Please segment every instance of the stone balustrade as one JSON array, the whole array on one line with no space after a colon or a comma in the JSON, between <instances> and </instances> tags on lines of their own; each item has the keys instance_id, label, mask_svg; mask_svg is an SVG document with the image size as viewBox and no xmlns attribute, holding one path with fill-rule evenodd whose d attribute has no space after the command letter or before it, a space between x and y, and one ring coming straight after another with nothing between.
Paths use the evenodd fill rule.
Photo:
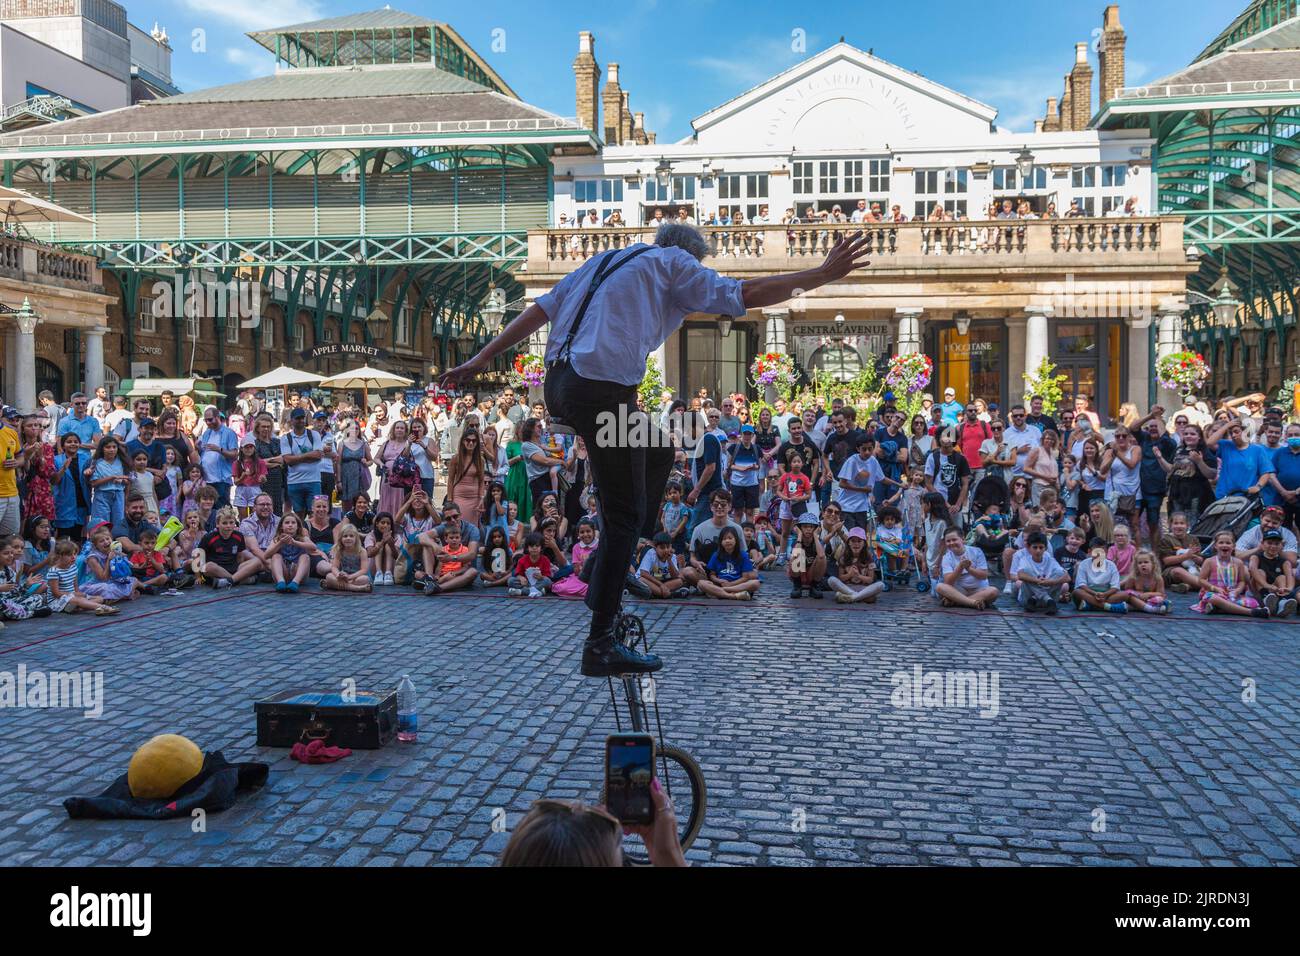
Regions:
<instances>
[{"instance_id":1,"label":"stone balustrade","mask_svg":"<svg viewBox=\"0 0 1300 956\"><path fill-rule=\"evenodd\" d=\"M1010 266L1066 267L1081 264L1161 263L1182 261L1183 253L1182 217L1146 217L843 224L705 226L700 229L714 246L706 263L726 271L785 272L805 269L823 259L839 235L865 232L875 268L932 269L947 261L950 266L999 269ZM593 256L641 242L653 242L654 230L649 227L624 228L550 229L529 232L528 272L544 274L571 271Z\"/></svg>"},{"instance_id":2,"label":"stone balustrade","mask_svg":"<svg viewBox=\"0 0 1300 956\"><path fill-rule=\"evenodd\" d=\"M102 293L102 275L95 257L65 250L32 241L6 235L0 238L0 276L37 285L52 285Z\"/></svg>"}]
</instances>

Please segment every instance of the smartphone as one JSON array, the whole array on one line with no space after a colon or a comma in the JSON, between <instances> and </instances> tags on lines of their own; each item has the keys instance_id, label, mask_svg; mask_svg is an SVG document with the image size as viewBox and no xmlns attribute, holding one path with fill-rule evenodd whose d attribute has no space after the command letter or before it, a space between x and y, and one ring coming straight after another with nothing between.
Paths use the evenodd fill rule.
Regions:
<instances>
[{"instance_id":1,"label":"smartphone","mask_svg":"<svg viewBox=\"0 0 1300 956\"><path fill-rule=\"evenodd\" d=\"M605 789L607 809L623 823L651 824L655 816L650 783L654 776L654 738L648 734L619 734L607 736L606 743Z\"/></svg>"}]
</instances>

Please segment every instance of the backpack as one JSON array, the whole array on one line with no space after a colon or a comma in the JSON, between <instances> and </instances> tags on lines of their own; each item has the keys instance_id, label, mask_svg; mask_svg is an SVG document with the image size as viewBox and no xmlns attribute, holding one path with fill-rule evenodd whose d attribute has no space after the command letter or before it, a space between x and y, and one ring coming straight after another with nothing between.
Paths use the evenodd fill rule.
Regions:
<instances>
[{"instance_id":1,"label":"backpack","mask_svg":"<svg viewBox=\"0 0 1300 956\"><path fill-rule=\"evenodd\" d=\"M394 487L405 488L412 488L420 483L420 474L418 466L408 450L398 455L392 462L387 471L387 479L389 484Z\"/></svg>"},{"instance_id":2,"label":"backpack","mask_svg":"<svg viewBox=\"0 0 1300 956\"><path fill-rule=\"evenodd\" d=\"M964 452L962 448L962 439L967 422L962 422L958 427L956 433L956 450ZM983 431L983 438L987 440L993 437L990 426L988 422L979 421Z\"/></svg>"}]
</instances>

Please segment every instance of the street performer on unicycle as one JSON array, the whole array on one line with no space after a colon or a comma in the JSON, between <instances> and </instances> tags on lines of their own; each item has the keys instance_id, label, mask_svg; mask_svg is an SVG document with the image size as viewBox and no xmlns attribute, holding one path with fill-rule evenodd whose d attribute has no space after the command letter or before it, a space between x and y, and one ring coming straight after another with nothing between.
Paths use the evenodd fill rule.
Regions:
<instances>
[{"instance_id":1,"label":"street performer on unicycle","mask_svg":"<svg viewBox=\"0 0 1300 956\"><path fill-rule=\"evenodd\" d=\"M672 223L659 229L653 245L638 243L591 258L526 309L473 358L442 376L441 385L450 389L487 369L493 360L551 322L546 353L545 401L550 420L584 437L601 510L602 528L585 599L593 614L582 657L581 674L598 677L654 672L662 666L660 658L617 641L615 633L626 576L639 537L652 538L657 512L675 456L669 441L660 434L647 441L647 421L638 429L637 388L644 376L647 358L692 312L737 317L750 309L766 307L840 279L867 263L867 237L840 235L822 265L802 272L739 281L702 266L710 244L696 228Z\"/></svg>"}]
</instances>

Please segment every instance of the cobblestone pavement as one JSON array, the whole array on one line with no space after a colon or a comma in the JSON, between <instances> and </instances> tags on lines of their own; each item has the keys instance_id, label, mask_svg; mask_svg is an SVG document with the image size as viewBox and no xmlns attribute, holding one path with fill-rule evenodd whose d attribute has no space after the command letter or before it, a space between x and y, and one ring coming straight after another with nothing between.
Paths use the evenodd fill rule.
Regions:
<instances>
[{"instance_id":1,"label":"cobblestone pavement","mask_svg":"<svg viewBox=\"0 0 1300 956\"><path fill-rule=\"evenodd\" d=\"M1017 611L947 611L913 592L886 594L877 609L789 598L779 579L770 577L758 602L725 606L704 600L639 605L667 666L657 688L668 738L699 758L710 786L707 819L690 858L711 864L1183 865L1294 864L1300 856L1299 623L1204 618L1180 608L1174 616L1072 614L1027 618ZM292 597L259 587L144 600L109 621L78 614L12 624L0 634L0 669L104 671L106 710L98 721L71 710L0 710L0 862L15 864L425 865L493 862L509 834L492 830L494 810L503 807L510 827L537 797L597 797L606 735L615 729L606 686L576 674L584 608L574 601L460 595L427 598L395 589L368 596L325 595L312 588ZM189 822L71 821L60 806L64 797L97 793L121 772L136 745L163 731L181 733L233 760L260 759L273 764L268 785L193 833ZM410 673L422 698L420 741L356 754L334 765L304 766L254 744L253 700L293 686L391 686ZM997 706L914 707L892 678L921 670L997 672Z\"/></svg>"}]
</instances>

